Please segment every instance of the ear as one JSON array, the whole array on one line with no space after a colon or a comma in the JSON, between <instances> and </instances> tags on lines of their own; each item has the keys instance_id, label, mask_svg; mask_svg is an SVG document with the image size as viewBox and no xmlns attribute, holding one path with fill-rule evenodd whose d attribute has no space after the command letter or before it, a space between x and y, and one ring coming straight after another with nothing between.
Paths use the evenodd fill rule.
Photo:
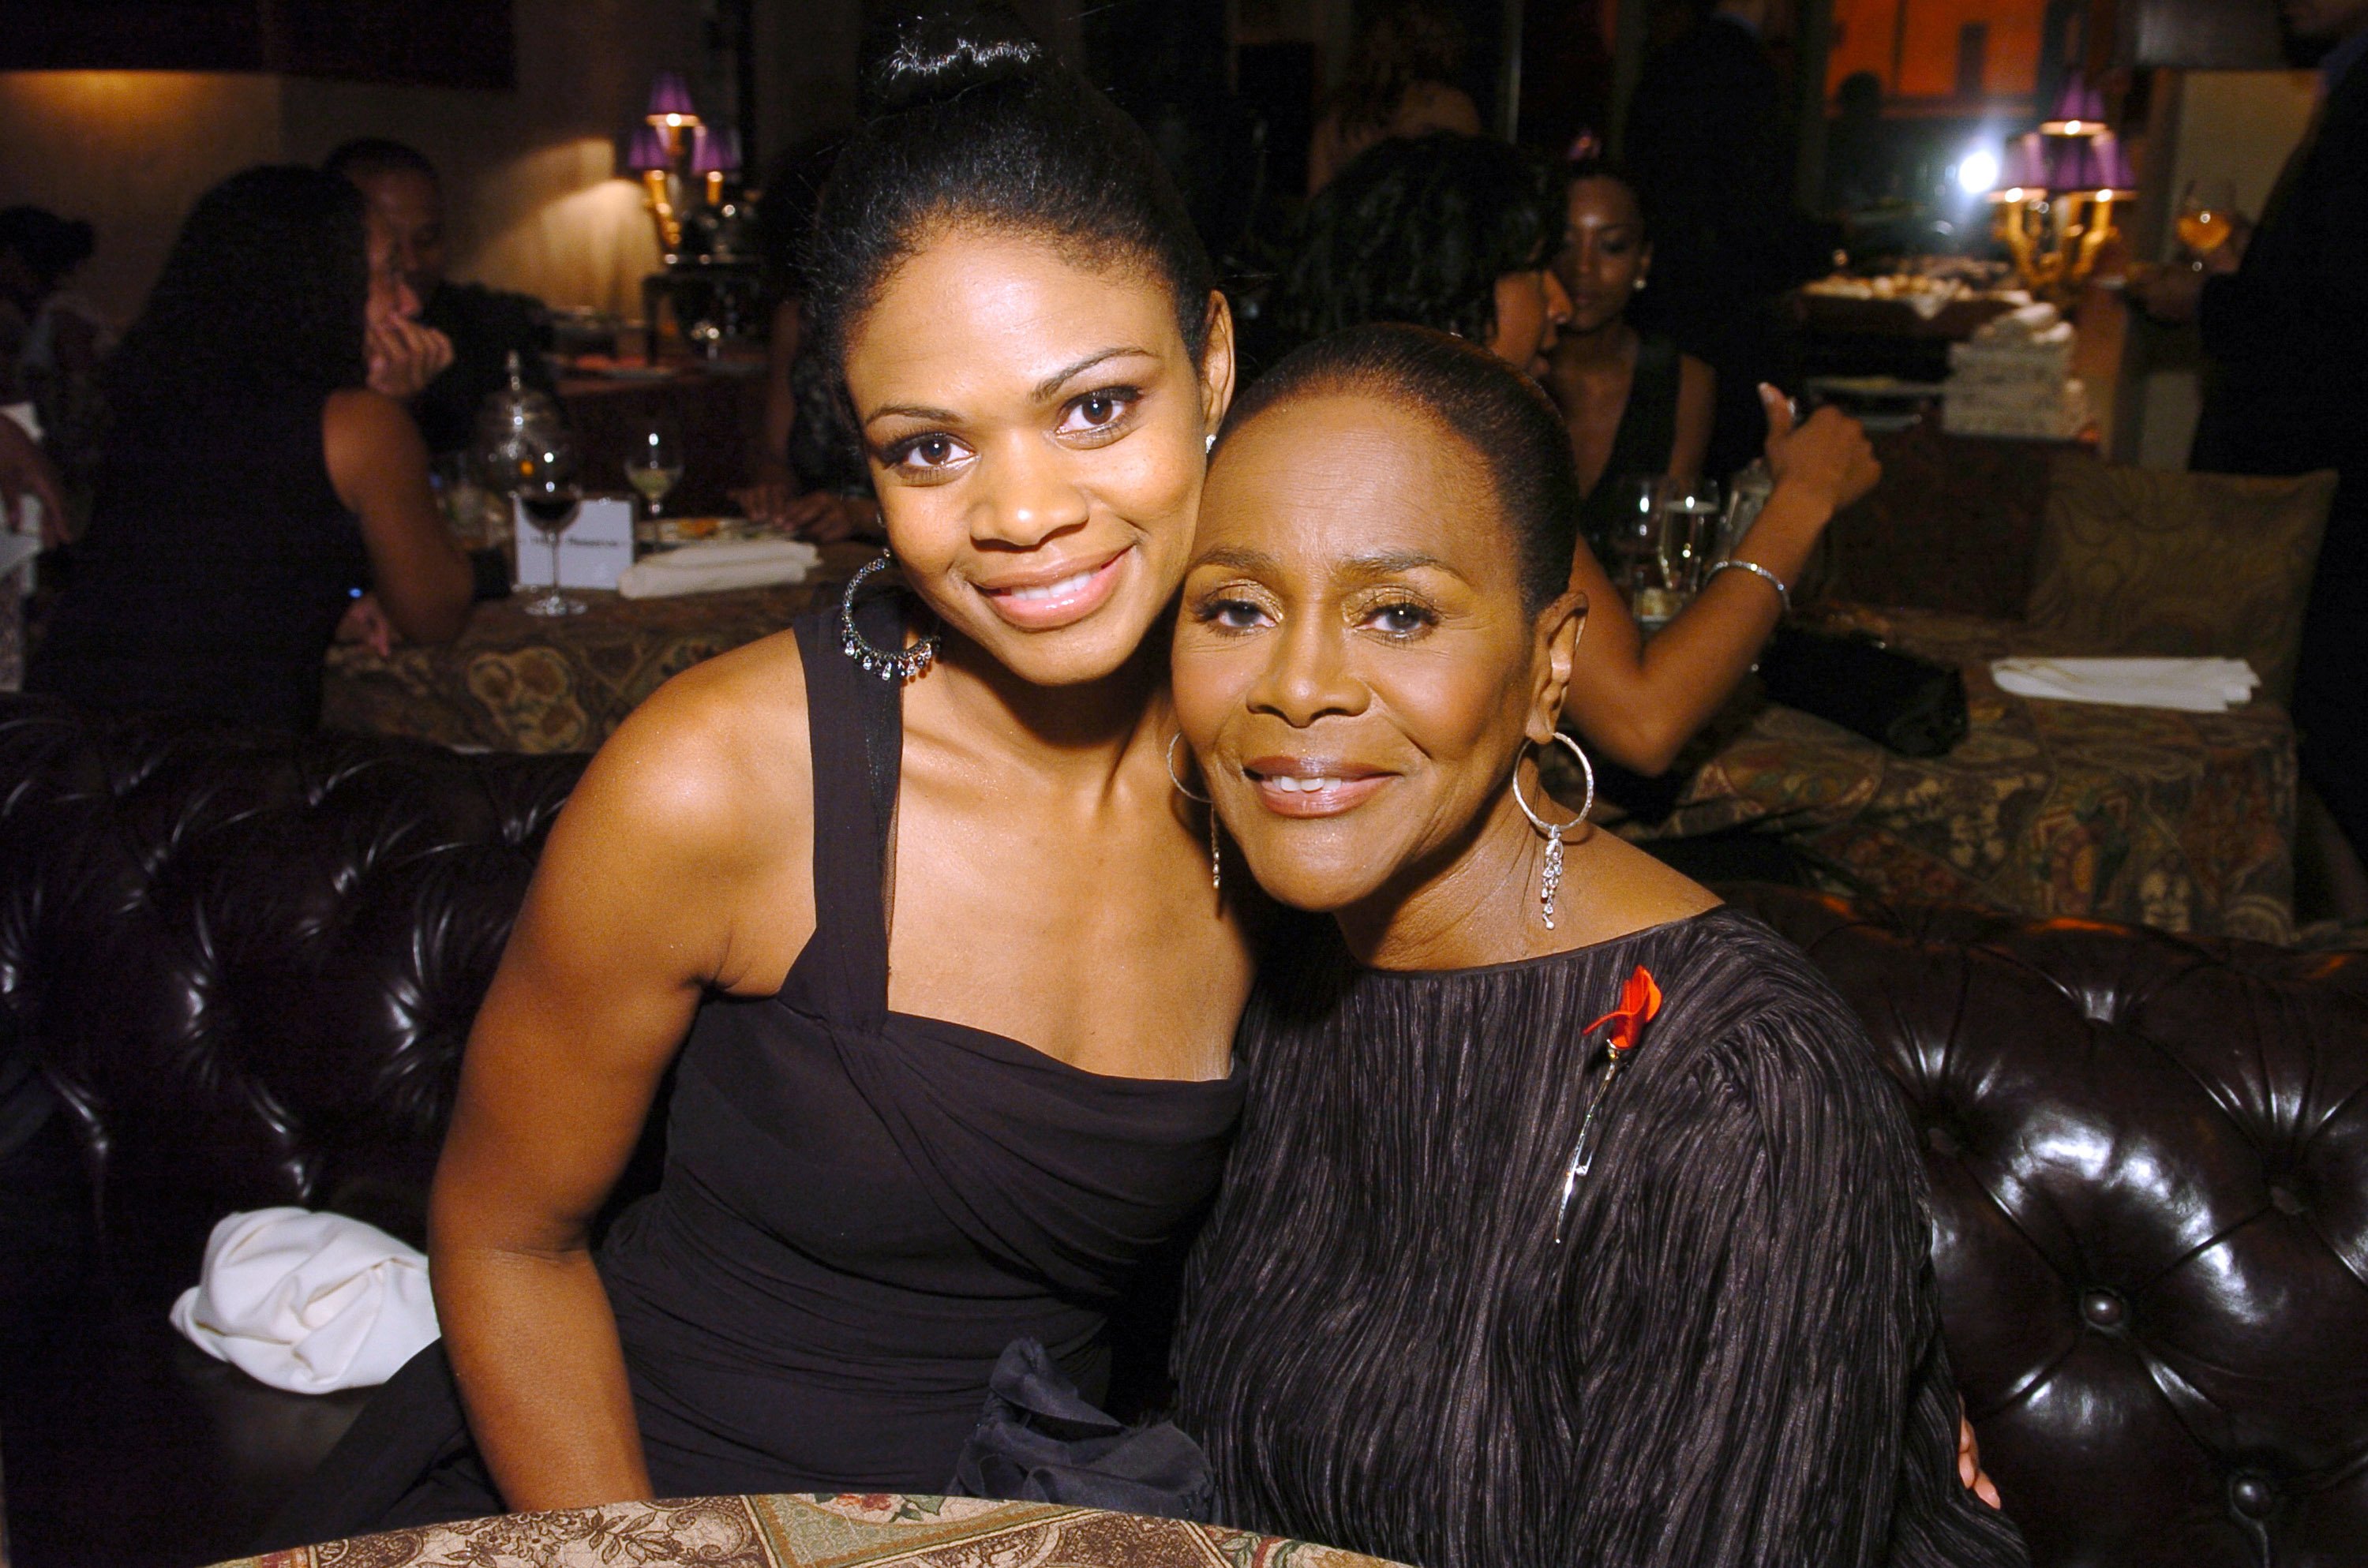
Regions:
<instances>
[{"instance_id":1,"label":"ear","mask_svg":"<svg viewBox=\"0 0 2368 1568\"><path fill-rule=\"evenodd\" d=\"M1531 741L1542 744L1550 741L1560 720L1589 604L1585 592L1572 587L1543 610L1536 619L1533 666L1536 672L1525 733Z\"/></svg>"},{"instance_id":2,"label":"ear","mask_svg":"<svg viewBox=\"0 0 2368 1568\"><path fill-rule=\"evenodd\" d=\"M1201 369L1205 429L1212 434L1222 426L1235 392L1236 364L1233 319L1228 302L1222 291L1212 290L1206 312L1207 335Z\"/></svg>"}]
</instances>

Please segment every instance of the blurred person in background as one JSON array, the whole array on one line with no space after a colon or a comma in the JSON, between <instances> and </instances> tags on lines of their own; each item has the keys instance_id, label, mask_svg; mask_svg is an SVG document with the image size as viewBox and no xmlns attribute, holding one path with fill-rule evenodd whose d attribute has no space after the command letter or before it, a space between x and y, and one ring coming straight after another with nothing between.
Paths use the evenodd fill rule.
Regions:
<instances>
[{"instance_id":1,"label":"blurred person in background","mask_svg":"<svg viewBox=\"0 0 2368 1568\"><path fill-rule=\"evenodd\" d=\"M1654 218L1656 255L1652 292L1639 302L1639 324L1667 332L1716 369L1723 388L1712 468L1723 473L1747 462L1759 441L1760 415L1750 389L1782 375L1776 327L1779 303L1785 291L1827 270L1840 232L1807 218L1793 202L1794 161L1782 82L1769 44L1790 34L1792 0L1689 0L1693 23L1649 57L1628 111L1622 150L1635 188Z\"/></svg>"},{"instance_id":2,"label":"blurred person in background","mask_svg":"<svg viewBox=\"0 0 2368 1568\"><path fill-rule=\"evenodd\" d=\"M1420 0L1402 0L1375 16L1360 32L1347 79L1326 106L1312 135L1308 164L1309 195L1319 193L1338 172L1367 149L1388 138L1408 139L1444 130L1476 136L1483 129L1476 105L1457 83L1466 46L1461 24L1452 14Z\"/></svg>"},{"instance_id":3,"label":"blurred person in background","mask_svg":"<svg viewBox=\"0 0 2368 1568\"><path fill-rule=\"evenodd\" d=\"M393 373L369 351L416 308L392 235L347 179L300 166L245 170L207 192L185 223L146 304L108 369L110 421L89 527L75 547L72 574L28 667L27 687L102 710L162 710L300 730L318 722L324 657L342 621L357 636L391 631L416 642L445 642L461 631L471 605L471 568L444 525L428 485L427 449L404 407L376 380Z\"/></svg>"},{"instance_id":4,"label":"blurred person in background","mask_svg":"<svg viewBox=\"0 0 2368 1568\"><path fill-rule=\"evenodd\" d=\"M400 322L371 346L373 359L387 362L387 371L373 378L406 400L432 454L463 451L472 440L477 415L487 395L507 386L507 357L518 353L527 384L555 398L557 392L543 358L552 340L544 308L538 299L449 279L444 201L440 180L433 165L418 150L391 140L366 138L347 142L332 153L323 166L357 185L393 239L399 270L418 302L416 322Z\"/></svg>"},{"instance_id":5,"label":"blurred person in background","mask_svg":"<svg viewBox=\"0 0 2368 1568\"><path fill-rule=\"evenodd\" d=\"M113 330L102 313L66 287L72 276L95 252L96 235L89 222L67 220L37 206L17 206L0 211L0 404L27 402L35 405L47 455L71 485L88 480L104 430L104 406L99 389L100 366L115 343Z\"/></svg>"},{"instance_id":6,"label":"blurred person in background","mask_svg":"<svg viewBox=\"0 0 2368 1568\"><path fill-rule=\"evenodd\" d=\"M1622 481L1639 476L1701 478L1711 439L1716 392L1716 373L1663 333L1641 332L1626 320L1631 302L1648 283L1653 250L1638 198L1626 176L1601 159L1588 154L1571 163L1565 187L1565 229L1553 267L1572 306L1551 356L1546 386L1566 420L1585 499L1580 519L1581 539L1603 539L1622 499Z\"/></svg>"},{"instance_id":7,"label":"blurred person in background","mask_svg":"<svg viewBox=\"0 0 2368 1568\"><path fill-rule=\"evenodd\" d=\"M1440 132L1416 141L1383 142L1367 152L1311 203L1275 292L1272 312L1288 347L1367 322L1408 322L1467 338L1543 381L1574 306L1551 265L1571 226L1564 182L1518 149L1492 141ZM1860 425L1834 409L1822 409L1795 431L1786 398L1772 386L1762 386L1768 461L1777 482L1769 502L1734 555L1759 570L1721 571L1648 642L1593 551L1580 543L1571 578L1592 606L1564 707L1566 722L1600 755L1646 778L1662 773L1748 674L1786 606L1787 593L1833 513L1870 490L1880 471ZM1602 309L1600 276L1586 280L1596 311ZM1588 439L1596 440L1605 411L1588 415ZM1600 215L1590 189L1585 210Z\"/></svg>"},{"instance_id":8,"label":"blurred person in background","mask_svg":"<svg viewBox=\"0 0 2368 1568\"><path fill-rule=\"evenodd\" d=\"M2368 710L2357 694L2357 672L2368 665L2368 0L2283 0L2286 28L2299 43L2320 50L2320 98L2307 130L2278 178L2257 226L2243 225L2200 267L2145 268L2131 279L2130 297L2158 321L2197 323L2211 366L2189 466L2195 472L2287 476L2332 468L2341 475L2316 569L2294 699L2305 778L2326 803L2354 853L2368 860Z\"/></svg>"}]
</instances>

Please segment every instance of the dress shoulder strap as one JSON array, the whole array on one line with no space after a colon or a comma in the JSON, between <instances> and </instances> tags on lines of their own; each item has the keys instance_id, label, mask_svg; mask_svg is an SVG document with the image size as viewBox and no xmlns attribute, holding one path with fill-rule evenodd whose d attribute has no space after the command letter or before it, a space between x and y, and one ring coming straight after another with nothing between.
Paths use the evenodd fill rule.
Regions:
<instances>
[{"instance_id":1,"label":"dress shoulder strap","mask_svg":"<svg viewBox=\"0 0 2368 1568\"><path fill-rule=\"evenodd\" d=\"M901 687L865 672L846 653L836 604L799 618L795 630L806 682L813 778L813 869L817 936L828 961L833 1009L884 1017L887 983L887 849L894 820L901 760ZM895 648L903 642L903 621L892 595L862 600L855 611L858 629L874 646Z\"/></svg>"}]
</instances>

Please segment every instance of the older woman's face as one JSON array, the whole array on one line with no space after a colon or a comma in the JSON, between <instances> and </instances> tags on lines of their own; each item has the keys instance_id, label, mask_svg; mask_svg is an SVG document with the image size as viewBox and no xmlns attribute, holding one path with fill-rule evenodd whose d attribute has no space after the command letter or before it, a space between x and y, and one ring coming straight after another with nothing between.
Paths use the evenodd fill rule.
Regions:
<instances>
[{"instance_id":1,"label":"older woman's face","mask_svg":"<svg viewBox=\"0 0 2368 1568\"><path fill-rule=\"evenodd\" d=\"M1221 318L1202 369L1188 354L1167 289L1136 268L1087 267L1026 235L950 229L928 240L893 274L848 341L845 371L891 542L911 585L945 621L1030 683L1054 687L1101 678L1131 657L1174 594L1187 562L1205 466L1204 436L1222 417L1231 385L1229 327Z\"/></svg>"},{"instance_id":2,"label":"older woman's face","mask_svg":"<svg viewBox=\"0 0 2368 1568\"><path fill-rule=\"evenodd\" d=\"M1175 706L1220 814L1266 891L1300 909L1336 911L1391 887L1408 887L1454 860L1500 799L1524 742L1552 733L1544 644L1522 601L1515 544L1494 518L1493 487L1486 469L1459 439L1422 415L1372 396L1324 394L1274 405L1228 437L1209 475L1193 563L1187 574L1173 656Z\"/></svg>"}]
</instances>

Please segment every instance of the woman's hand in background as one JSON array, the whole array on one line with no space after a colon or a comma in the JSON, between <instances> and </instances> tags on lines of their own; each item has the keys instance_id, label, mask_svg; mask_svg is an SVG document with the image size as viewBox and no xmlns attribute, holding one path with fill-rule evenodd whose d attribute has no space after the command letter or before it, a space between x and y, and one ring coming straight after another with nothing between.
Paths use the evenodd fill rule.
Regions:
<instances>
[{"instance_id":1,"label":"woman's hand in background","mask_svg":"<svg viewBox=\"0 0 2368 1568\"><path fill-rule=\"evenodd\" d=\"M1759 389L1770 426L1765 455L1777 485L1796 484L1827 504L1835 512L1865 495L1880 478L1881 469L1861 424L1834 407L1822 408L1796 426L1790 400L1776 388L1764 382Z\"/></svg>"},{"instance_id":2,"label":"woman's hand in background","mask_svg":"<svg viewBox=\"0 0 2368 1568\"><path fill-rule=\"evenodd\" d=\"M399 316L370 329L367 343L369 388L404 402L413 398L453 362L454 351L450 339L441 332Z\"/></svg>"}]
</instances>

